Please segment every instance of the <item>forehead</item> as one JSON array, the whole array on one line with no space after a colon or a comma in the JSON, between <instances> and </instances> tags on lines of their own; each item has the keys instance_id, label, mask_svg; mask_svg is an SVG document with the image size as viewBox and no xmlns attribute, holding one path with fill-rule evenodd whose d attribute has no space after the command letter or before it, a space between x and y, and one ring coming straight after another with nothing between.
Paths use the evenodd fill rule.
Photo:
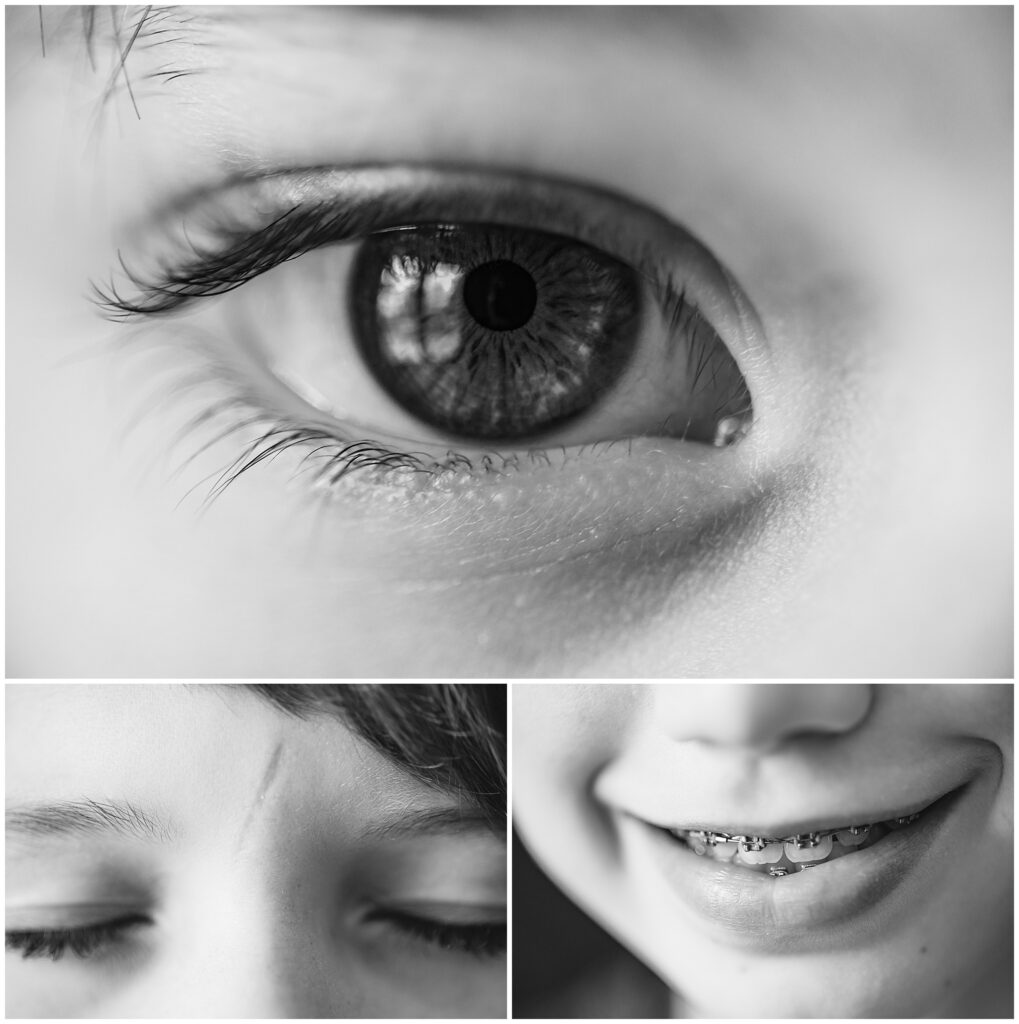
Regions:
<instances>
[{"instance_id":1,"label":"forehead","mask_svg":"<svg viewBox=\"0 0 1019 1024\"><path fill-rule=\"evenodd\" d=\"M243 814L271 773L274 789L297 794L296 806L358 808L370 794L377 806L380 796L397 801L419 795L421 787L354 736L339 720L319 716L308 722L289 717L239 686L144 684L9 684L6 688L6 760L8 805L57 799L124 799L141 806L165 809L172 818L220 820L220 816Z\"/></svg>"},{"instance_id":2,"label":"forehead","mask_svg":"<svg viewBox=\"0 0 1019 1024\"><path fill-rule=\"evenodd\" d=\"M778 239L812 220L815 233L836 232L832 193L847 207L845 220L868 219L895 168L910 181L934 160L959 171L997 159L1008 147L1009 95L999 86L1011 65L1010 10L1003 8L464 8L210 7L74 8L43 16L48 61L69 59L77 68L76 92L95 99L97 133L124 162L126 192L140 179L195 177L398 159L496 163L588 178L635 194L706 236L743 237L748 226L727 223L734 195L760 219L773 207ZM37 60L42 39L36 11L7 13L19 61ZM825 238L820 249L855 243ZM145 167L130 166L135 146Z\"/></svg>"},{"instance_id":3,"label":"forehead","mask_svg":"<svg viewBox=\"0 0 1019 1024\"><path fill-rule=\"evenodd\" d=\"M956 97L984 81L993 82L1011 60L1011 8L939 8L669 7L626 9L610 7L395 8L120 5L109 7L7 8L9 48L53 57L85 56L94 67L126 73L104 84L104 92L127 87L135 68L135 86L170 86L180 77L199 70L230 77L258 65L265 85L275 76L306 76L315 66L293 61L298 51L313 62L318 52L345 59L330 66L334 75L345 79L352 70L378 73L384 64L386 81L415 88L408 101L428 99L428 84L438 84L452 70L436 57L441 52L468 51L487 71L472 81L472 89L495 89L507 74L543 74L548 60L566 77L593 58L638 66L651 54L666 58L677 80L699 68L722 89L743 82L785 82L790 92L820 85L819 104L834 99L828 89L852 86L856 93L873 97L906 90L937 104L943 118L956 119L966 108ZM587 48L556 46L566 36L585 43ZM718 98L706 93L700 99L707 104ZM670 106L683 98L673 94Z\"/></svg>"}]
</instances>

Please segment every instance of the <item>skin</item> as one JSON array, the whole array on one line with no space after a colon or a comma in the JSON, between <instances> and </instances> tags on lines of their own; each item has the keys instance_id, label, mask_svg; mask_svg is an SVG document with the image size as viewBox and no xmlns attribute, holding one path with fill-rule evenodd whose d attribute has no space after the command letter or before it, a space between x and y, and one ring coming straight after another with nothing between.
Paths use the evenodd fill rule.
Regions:
<instances>
[{"instance_id":1,"label":"skin","mask_svg":"<svg viewBox=\"0 0 1019 1024\"><path fill-rule=\"evenodd\" d=\"M658 973L674 992L677 1017L1010 1017L1012 1004L1013 696L1011 684L578 684L517 684L514 689L514 821L534 857L570 897ZM780 930L766 944L689 910L628 838L625 810L669 807L681 828L684 822L772 822L832 818L858 810L902 807L950 792L969 781L955 812L964 829L938 835L919 866L901 885L857 914L791 935Z\"/></svg>"},{"instance_id":2,"label":"skin","mask_svg":"<svg viewBox=\"0 0 1019 1024\"><path fill-rule=\"evenodd\" d=\"M77 12L46 11L47 55L41 56L37 11L8 10L9 239L16 255L8 269L8 673L17 676L723 676L1003 677L1012 673L1011 480L1011 11L1005 8L697 9L471 12L206 9L164 46L137 46L127 59L140 120L101 30L90 71ZM116 268L117 250L154 255L164 250L152 214L183 192L237 175L368 162L516 169L610 188L680 224L716 255L752 304L762 330L748 343L731 323L715 324L741 366L754 400L755 426L741 444L722 450L673 439L648 439L599 454L575 449L512 475L467 476L426 492L393 484L350 486L324 500L295 477L301 451L259 465L198 514L208 483L241 453L237 436L213 442L211 429L178 442L182 426L214 403L216 383L181 390L180 378L205 373L173 319L132 332L99 320L82 295ZM251 281L222 304L266 324L279 353L341 295L337 275L286 307L264 281ZM406 415L365 383L358 415L373 435L405 425ZM327 335L347 370L355 363L350 336ZM599 422L588 442L624 437L614 422ZM314 284L311 254L286 268ZM183 67L200 72L165 83L151 74ZM94 111L108 82L115 84L100 116Z\"/></svg>"},{"instance_id":3,"label":"skin","mask_svg":"<svg viewBox=\"0 0 1019 1024\"><path fill-rule=\"evenodd\" d=\"M13 685L6 688L7 754L6 924L8 931L76 927L118 917L117 906L145 915L150 923L126 933L121 944L82 960L69 951L56 961L8 950L5 972L7 1017L345 1018L502 1017L505 1013L505 959L442 948L367 915L382 905L461 924L497 921L505 916L505 843L474 819L455 795L414 780L331 717L292 718L240 688L169 685ZM16 809L67 800L124 801L160 822L155 837L86 832L25 835L11 828ZM429 829L420 822L425 812L445 812L444 824Z\"/></svg>"}]
</instances>

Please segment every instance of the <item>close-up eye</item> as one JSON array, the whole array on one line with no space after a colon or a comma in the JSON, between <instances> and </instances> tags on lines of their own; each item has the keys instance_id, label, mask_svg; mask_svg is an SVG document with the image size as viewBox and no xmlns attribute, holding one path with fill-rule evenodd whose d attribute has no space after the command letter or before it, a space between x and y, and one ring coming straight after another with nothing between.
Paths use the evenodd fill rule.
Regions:
<instances>
[{"instance_id":1,"label":"close-up eye","mask_svg":"<svg viewBox=\"0 0 1019 1024\"><path fill-rule=\"evenodd\" d=\"M752 404L745 379L722 334L741 352L749 344L734 283L703 245L656 213L617 195L567 182L445 169L384 167L282 174L234 185L173 211L154 247L159 263L149 270L121 251L122 274L96 289L100 308L113 319L156 323L177 314L183 330L233 368L239 390L301 432L320 457L330 431L337 443L335 461L317 459L334 470L366 467L359 444L390 448L392 468L463 471L486 453L665 436L724 448L743 437L752 422ZM272 428L259 455L280 440Z\"/></svg>"},{"instance_id":2,"label":"close-up eye","mask_svg":"<svg viewBox=\"0 0 1019 1024\"><path fill-rule=\"evenodd\" d=\"M8 170L7 379L8 675L20 678L1009 678L1013 672L1011 12L1009 8L240 6L9 7L7 77Z\"/></svg>"}]
</instances>

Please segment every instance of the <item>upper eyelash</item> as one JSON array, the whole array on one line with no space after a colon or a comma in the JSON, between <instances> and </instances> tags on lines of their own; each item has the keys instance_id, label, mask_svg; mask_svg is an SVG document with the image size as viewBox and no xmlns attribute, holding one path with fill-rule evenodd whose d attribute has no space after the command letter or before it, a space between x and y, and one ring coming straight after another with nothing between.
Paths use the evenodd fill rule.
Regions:
<instances>
[{"instance_id":1,"label":"upper eyelash","mask_svg":"<svg viewBox=\"0 0 1019 1024\"><path fill-rule=\"evenodd\" d=\"M127 929L137 925L149 923L147 918L135 916L74 929L13 930L6 932L6 950L21 951L22 959L45 957L55 962L69 951L78 958L85 959L94 955L100 950L120 940ZM469 924L453 924L393 910L375 911L373 918L387 922L405 933L446 950L481 956L496 956L507 948L505 923L485 922Z\"/></svg>"},{"instance_id":2,"label":"upper eyelash","mask_svg":"<svg viewBox=\"0 0 1019 1024\"><path fill-rule=\"evenodd\" d=\"M528 223L499 215L507 196L496 201L494 208L476 205L465 214L454 207L470 200L472 189L480 193L485 186L467 184L461 197L452 185L441 203L427 192L426 184L420 182L382 194L356 195L346 201L333 197L296 201L267 224L257 228L220 225L213 228L220 241L213 251L202 251L183 234L194 256L179 266L163 266L153 273L144 274L129 267L118 250L119 269L137 292L136 297L124 297L112 276L106 284L91 283L92 300L108 320L128 320L172 312L194 299L227 293L283 263L327 244L355 241L377 231L412 224L468 223L477 226L503 224L526 230ZM629 263L650 286L668 323L673 324L696 305L659 262L644 256L632 261L624 252L615 256ZM584 241L596 248L611 249L611 239L582 237L584 220L573 208L561 213L561 221L545 231ZM520 203L534 206L534 223L546 223L548 198L535 200L525 187ZM605 190L561 181L556 187L601 195L604 203ZM241 187L256 187L275 178L290 179L295 175L289 172L241 183ZM506 191L506 177L487 173L482 177L500 181L499 187ZM631 201L611 196L612 203L624 202L632 214L638 210ZM427 176L421 168L388 168L401 170ZM530 175L520 175L516 183L522 187ZM446 172L455 175L458 170L447 167ZM550 184L539 180L538 189ZM314 177L319 171L302 172Z\"/></svg>"},{"instance_id":3,"label":"upper eyelash","mask_svg":"<svg viewBox=\"0 0 1019 1024\"><path fill-rule=\"evenodd\" d=\"M320 207L316 204L311 208L292 208L261 229L237 238L232 247L227 243L223 253L217 256L196 252L198 260L179 270L167 269L161 280L148 280L128 267L120 253L118 259L123 273L139 293L136 299L123 298L113 281L104 287L92 282L93 300L108 320L123 320L169 312L180 307L190 299L225 294L283 263L306 253L322 242L316 240L331 230L335 236L346 230L338 223L331 227L312 223L311 218ZM292 216L300 211L304 216L303 223Z\"/></svg>"},{"instance_id":4,"label":"upper eyelash","mask_svg":"<svg viewBox=\"0 0 1019 1024\"><path fill-rule=\"evenodd\" d=\"M76 928L36 929L20 929L7 931L5 937L5 949L20 951L23 959L39 957L46 957L54 961L60 960L66 951L82 959L95 955L100 950L121 940L128 929L139 925L152 923L143 915L131 915L119 919Z\"/></svg>"},{"instance_id":5,"label":"upper eyelash","mask_svg":"<svg viewBox=\"0 0 1019 1024\"><path fill-rule=\"evenodd\" d=\"M385 921L405 933L446 950L467 953L481 957L496 956L506 950L506 926L504 922L483 922L467 924L455 924L422 917L397 910L377 910L371 915L372 919Z\"/></svg>"},{"instance_id":6,"label":"upper eyelash","mask_svg":"<svg viewBox=\"0 0 1019 1024\"><path fill-rule=\"evenodd\" d=\"M371 233L392 218L368 214L365 210L331 209L325 202L292 207L263 227L249 232L227 233L219 253L203 253L192 245L196 259L181 268L165 268L159 278L148 277L131 269L118 250L118 260L122 273L138 292L135 298L123 297L112 278L105 286L91 281L92 299L105 317L113 321L126 320L172 312L194 299L226 294L284 263L297 258L326 244L354 241ZM660 293L664 313L669 323L676 323L686 314L697 309L687 299L685 290L676 288L670 278L651 285ZM420 217L413 220L415 227L438 222Z\"/></svg>"}]
</instances>

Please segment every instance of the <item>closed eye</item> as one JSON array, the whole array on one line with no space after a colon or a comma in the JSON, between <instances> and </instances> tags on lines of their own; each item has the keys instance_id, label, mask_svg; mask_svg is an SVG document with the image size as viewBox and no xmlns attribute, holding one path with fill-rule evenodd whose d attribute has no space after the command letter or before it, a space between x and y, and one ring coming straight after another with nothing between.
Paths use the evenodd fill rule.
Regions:
<instances>
[{"instance_id":1,"label":"closed eye","mask_svg":"<svg viewBox=\"0 0 1019 1024\"><path fill-rule=\"evenodd\" d=\"M378 908L368 913L366 922L379 922L405 935L448 952L464 953L482 957L495 957L505 952L507 943L506 924L505 920L466 922L447 921L410 913L398 909Z\"/></svg>"},{"instance_id":2,"label":"closed eye","mask_svg":"<svg viewBox=\"0 0 1019 1024\"><path fill-rule=\"evenodd\" d=\"M8 952L20 952L23 959L43 958L58 962L67 952L80 959L89 959L111 951L124 942L132 931L140 927L152 924L151 918L138 914L132 914L123 917L74 928L20 929L6 931L5 947Z\"/></svg>"}]
</instances>

